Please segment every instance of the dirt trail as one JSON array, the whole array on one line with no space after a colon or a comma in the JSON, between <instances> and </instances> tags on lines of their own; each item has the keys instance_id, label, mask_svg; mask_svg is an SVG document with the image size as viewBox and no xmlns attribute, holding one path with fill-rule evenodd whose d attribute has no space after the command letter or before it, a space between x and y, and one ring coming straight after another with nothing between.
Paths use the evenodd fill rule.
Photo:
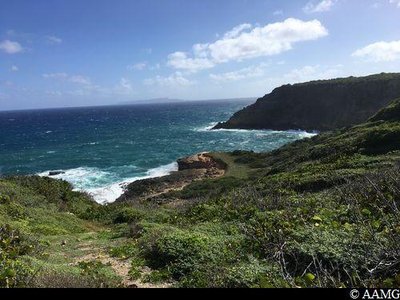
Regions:
<instances>
[{"instance_id":1,"label":"dirt trail","mask_svg":"<svg viewBox=\"0 0 400 300\"><path fill-rule=\"evenodd\" d=\"M123 259L115 258L110 256L105 249L93 247L88 243L77 246L80 250L88 253L84 255L75 261L75 263L92 261L95 260L99 261L104 264L109 266L113 269L116 274L122 278L122 286L130 288L168 288L172 287L172 283L159 283L155 284L142 282L140 279L136 280L132 280L129 275L129 272L131 268L131 259ZM151 268L143 267L142 270L142 276L146 275L151 273Z\"/></svg>"}]
</instances>

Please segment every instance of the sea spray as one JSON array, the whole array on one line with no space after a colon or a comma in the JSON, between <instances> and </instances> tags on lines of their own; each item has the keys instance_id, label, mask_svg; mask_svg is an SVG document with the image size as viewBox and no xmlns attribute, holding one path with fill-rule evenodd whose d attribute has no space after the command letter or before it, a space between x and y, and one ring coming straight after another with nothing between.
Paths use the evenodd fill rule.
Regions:
<instances>
[{"instance_id":1,"label":"sea spray","mask_svg":"<svg viewBox=\"0 0 400 300\"><path fill-rule=\"evenodd\" d=\"M119 180L119 174L108 171L101 170L97 168L88 168L83 167L66 170L54 170L38 173L37 175L45 177L50 177L55 179L59 179L67 181L71 183L76 191L81 191L86 192L92 196L95 201L101 204L113 203L118 197L122 195L127 185L132 182L139 180L164 176L178 170L178 166L176 162L172 163L148 170L145 175L126 178L122 180ZM49 176L53 172L57 174L53 176Z\"/></svg>"}]
</instances>

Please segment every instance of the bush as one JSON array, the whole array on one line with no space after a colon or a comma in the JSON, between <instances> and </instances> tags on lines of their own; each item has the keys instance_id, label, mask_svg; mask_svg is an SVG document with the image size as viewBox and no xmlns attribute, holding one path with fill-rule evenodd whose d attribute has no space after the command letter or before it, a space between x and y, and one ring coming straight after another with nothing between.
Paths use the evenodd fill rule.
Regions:
<instances>
[{"instance_id":1,"label":"bush","mask_svg":"<svg viewBox=\"0 0 400 300\"><path fill-rule=\"evenodd\" d=\"M16 203L12 202L6 206L7 215L17 220L19 219L23 219L26 217L26 213L24 207Z\"/></svg>"},{"instance_id":2,"label":"bush","mask_svg":"<svg viewBox=\"0 0 400 300\"><path fill-rule=\"evenodd\" d=\"M107 288L114 287L118 286L120 281L114 274L110 274L108 269L106 265L101 262L96 260L90 261L84 261L79 263L78 265L81 270L81 276L88 278L95 283L97 287L103 288Z\"/></svg>"},{"instance_id":3,"label":"bush","mask_svg":"<svg viewBox=\"0 0 400 300\"><path fill-rule=\"evenodd\" d=\"M168 269L174 279L180 280L182 286L210 287L217 286L218 277L221 273L223 266L237 260L240 254L236 252L240 247L241 240L240 236L231 236L224 234L222 230L218 232L213 229L205 233L204 228L200 231L186 230L175 229L164 231L156 230L148 233L140 239L140 244L143 250L143 254L151 268L161 270Z\"/></svg>"},{"instance_id":4,"label":"bush","mask_svg":"<svg viewBox=\"0 0 400 300\"><path fill-rule=\"evenodd\" d=\"M0 194L0 205L3 204L3 205L5 204L9 204L11 203L11 199L8 195L4 195Z\"/></svg>"},{"instance_id":5,"label":"bush","mask_svg":"<svg viewBox=\"0 0 400 300\"><path fill-rule=\"evenodd\" d=\"M135 223L139 221L143 218L144 214L140 211L132 207L123 207L118 209L114 217L113 222L115 224L131 223Z\"/></svg>"},{"instance_id":6,"label":"bush","mask_svg":"<svg viewBox=\"0 0 400 300\"><path fill-rule=\"evenodd\" d=\"M4 225L0 227L0 287L25 287L34 274L34 270L28 265L21 260L21 257L33 251L34 245L30 243L22 236L18 230L13 230L9 225Z\"/></svg>"}]
</instances>

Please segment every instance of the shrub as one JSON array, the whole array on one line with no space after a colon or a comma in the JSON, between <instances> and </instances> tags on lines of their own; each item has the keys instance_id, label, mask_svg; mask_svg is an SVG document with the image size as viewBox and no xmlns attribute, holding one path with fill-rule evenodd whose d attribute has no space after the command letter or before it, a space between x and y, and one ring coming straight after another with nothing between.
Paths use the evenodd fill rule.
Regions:
<instances>
[{"instance_id":1,"label":"shrub","mask_svg":"<svg viewBox=\"0 0 400 300\"><path fill-rule=\"evenodd\" d=\"M96 283L97 287L105 288L110 287L115 287L119 285L120 280L114 274L110 274L107 266L100 261L94 260L88 261L79 262L78 266L81 270L81 275L88 278Z\"/></svg>"},{"instance_id":2,"label":"shrub","mask_svg":"<svg viewBox=\"0 0 400 300\"><path fill-rule=\"evenodd\" d=\"M13 230L9 225L4 225L0 227L0 287L25 287L28 283L35 271L28 265L21 260L21 257L33 251L34 245L30 243L22 236L18 230Z\"/></svg>"},{"instance_id":3,"label":"shrub","mask_svg":"<svg viewBox=\"0 0 400 300\"><path fill-rule=\"evenodd\" d=\"M0 194L0 205L3 204L9 204L11 203L11 199L8 195L4 195Z\"/></svg>"},{"instance_id":4,"label":"shrub","mask_svg":"<svg viewBox=\"0 0 400 300\"><path fill-rule=\"evenodd\" d=\"M6 207L7 214L14 219L23 219L26 217L26 213L24 207L16 203L12 202L11 201Z\"/></svg>"},{"instance_id":5,"label":"shrub","mask_svg":"<svg viewBox=\"0 0 400 300\"><path fill-rule=\"evenodd\" d=\"M132 207L123 207L119 209L118 209L114 217L113 222L114 224L131 223L140 221L143 217L144 213Z\"/></svg>"},{"instance_id":6,"label":"shrub","mask_svg":"<svg viewBox=\"0 0 400 300\"><path fill-rule=\"evenodd\" d=\"M166 269L162 269L164 270L155 270L151 272L148 274L144 275L142 281L145 282L157 284L158 283L166 282L170 280L171 276L170 272Z\"/></svg>"},{"instance_id":7,"label":"shrub","mask_svg":"<svg viewBox=\"0 0 400 300\"><path fill-rule=\"evenodd\" d=\"M208 287L217 286L218 276L222 273L223 266L237 260L240 254L236 252L240 247L241 240L239 236L231 236L227 235L222 232L209 232L189 230L181 230L176 228L166 232L154 231L146 234L140 241L144 255L150 267L160 270L168 269L174 279L181 280L181 285L185 286Z\"/></svg>"}]
</instances>

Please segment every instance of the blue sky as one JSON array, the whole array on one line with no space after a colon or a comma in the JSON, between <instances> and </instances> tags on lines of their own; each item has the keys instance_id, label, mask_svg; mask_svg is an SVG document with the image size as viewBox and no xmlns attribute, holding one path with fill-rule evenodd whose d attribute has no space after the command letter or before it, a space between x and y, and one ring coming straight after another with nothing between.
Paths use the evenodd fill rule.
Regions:
<instances>
[{"instance_id":1,"label":"blue sky","mask_svg":"<svg viewBox=\"0 0 400 300\"><path fill-rule=\"evenodd\" d=\"M400 71L400 0L300 0L292 1L258 0L90 0L81 1L60 0L2 0L0 4L0 110L51 107L115 104L121 102L165 97L192 100L262 96L281 84L345 76Z\"/></svg>"}]
</instances>

